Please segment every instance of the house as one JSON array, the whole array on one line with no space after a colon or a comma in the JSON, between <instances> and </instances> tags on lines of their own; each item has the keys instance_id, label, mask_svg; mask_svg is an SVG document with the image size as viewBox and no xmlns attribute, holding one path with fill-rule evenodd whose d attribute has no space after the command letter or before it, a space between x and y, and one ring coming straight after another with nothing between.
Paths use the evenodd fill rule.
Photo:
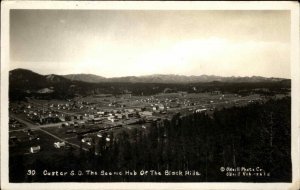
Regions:
<instances>
[{"instance_id":1,"label":"house","mask_svg":"<svg viewBox=\"0 0 300 190\"><path fill-rule=\"evenodd\" d=\"M65 142L55 142L54 145L55 148L58 148L65 147L66 143L65 145Z\"/></svg>"},{"instance_id":2,"label":"house","mask_svg":"<svg viewBox=\"0 0 300 190\"><path fill-rule=\"evenodd\" d=\"M138 113L142 116L152 116L153 112L147 111L143 111Z\"/></svg>"},{"instance_id":3,"label":"house","mask_svg":"<svg viewBox=\"0 0 300 190\"><path fill-rule=\"evenodd\" d=\"M125 109L125 112L133 113L135 110L133 109Z\"/></svg>"},{"instance_id":4,"label":"house","mask_svg":"<svg viewBox=\"0 0 300 190\"><path fill-rule=\"evenodd\" d=\"M64 117L63 116L59 116L61 117L58 117L60 121L65 122L66 121Z\"/></svg>"},{"instance_id":5,"label":"house","mask_svg":"<svg viewBox=\"0 0 300 190\"><path fill-rule=\"evenodd\" d=\"M36 146L34 147L30 147L30 152L32 153L36 153L40 151L41 149L41 147L40 146Z\"/></svg>"},{"instance_id":6,"label":"house","mask_svg":"<svg viewBox=\"0 0 300 190\"><path fill-rule=\"evenodd\" d=\"M163 104L158 104L157 108L160 110L164 110L165 108Z\"/></svg>"},{"instance_id":7,"label":"house","mask_svg":"<svg viewBox=\"0 0 300 190\"><path fill-rule=\"evenodd\" d=\"M69 126L69 123L67 122L65 122L61 124L61 127L64 127Z\"/></svg>"},{"instance_id":8,"label":"house","mask_svg":"<svg viewBox=\"0 0 300 190\"><path fill-rule=\"evenodd\" d=\"M128 119L131 117L135 116L134 115L133 113L125 113L125 118Z\"/></svg>"},{"instance_id":9,"label":"house","mask_svg":"<svg viewBox=\"0 0 300 190\"><path fill-rule=\"evenodd\" d=\"M85 126L85 121L78 121L78 125L81 126ZM96 117L96 119L97 119L97 118Z\"/></svg>"},{"instance_id":10,"label":"house","mask_svg":"<svg viewBox=\"0 0 300 190\"><path fill-rule=\"evenodd\" d=\"M98 111L97 114L100 115L104 115L106 113L103 111Z\"/></svg>"},{"instance_id":11,"label":"house","mask_svg":"<svg viewBox=\"0 0 300 190\"><path fill-rule=\"evenodd\" d=\"M74 128L73 130L71 129L68 130L64 133L67 134L76 133L77 132Z\"/></svg>"},{"instance_id":12,"label":"house","mask_svg":"<svg viewBox=\"0 0 300 190\"><path fill-rule=\"evenodd\" d=\"M217 90L213 91L211 91L212 96L213 95L217 95L223 93L221 91Z\"/></svg>"},{"instance_id":13,"label":"house","mask_svg":"<svg viewBox=\"0 0 300 190\"><path fill-rule=\"evenodd\" d=\"M204 109L199 109L195 110L195 113L199 113L207 111L207 109L203 108Z\"/></svg>"},{"instance_id":14,"label":"house","mask_svg":"<svg viewBox=\"0 0 300 190\"><path fill-rule=\"evenodd\" d=\"M113 122L115 121L114 116L110 116L106 118L110 121Z\"/></svg>"},{"instance_id":15,"label":"house","mask_svg":"<svg viewBox=\"0 0 300 190\"><path fill-rule=\"evenodd\" d=\"M142 111L142 108L135 108L135 111L139 112Z\"/></svg>"},{"instance_id":16,"label":"house","mask_svg":"<svg viewBox=\"0 0 300 190\"><path fill-rule=\"evenodd\" d=\"M88 137L84 137L84 139L83 137L81 141L85 143L87 143L92 141L92 138Z\"/></svg>"},{"instance_id":17,"label":"house","mask_svg":"<svg viewBox=\"0 0 300 190\"><path fill-rule=\"evenodd\" d=\"M95 118L91 121L93 121L93 123L98 124L96 123L101 123L102 119L103 118ZM83 124L84 124L84 123L83 122Z\"/></svg>"},{"instance_id":18,"label":"house","mask_svg":"<svg viewBox=\"0 0 300 190\"><path fill-rule=\"evenodd\" d=\"M123 115L119 113L115 114L115 117L119 119L122 119L123 117Z\"/></svg>"}]
</instances>

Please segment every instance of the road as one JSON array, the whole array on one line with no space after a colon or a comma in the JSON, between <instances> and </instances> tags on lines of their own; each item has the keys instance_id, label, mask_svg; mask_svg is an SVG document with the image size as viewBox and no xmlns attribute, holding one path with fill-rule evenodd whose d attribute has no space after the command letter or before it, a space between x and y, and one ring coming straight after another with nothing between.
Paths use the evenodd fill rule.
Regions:
<instances>
[{"instance_id":1,"label":"road","mask_svg":"<svg viewBox=\"0 0 300 190\"><path fill-rule=\"evenodd\" d=\"M63 139L43 129L43 128L50 127L56 127L61 125L61 123L51 124L39 125L35 125L27 121L16 116L17 115L10 114L10 118L11 117L27 126L28 127L20 129L14 130L10 130L9 132L21 131L31 129L33 129L41 131L54 138L60 141L63 141L68 144L72 146L80 149L80 146L76 144L69 142L65 139ZM82 147L83 150L88 151L88 149Z\"/></svg>"},{"instance_id":2,"label":"road","mask_svg":"<svg viewBox=\"0 0 300 190\"><path fill-rule=\"evenodd\" d=\"M68 141L65 140L67 139L63 139L45 130L41 128L39 128L39 130L53 137L54 138L58 139L59 141L63 141L68 144L78 148L80 148L80 146L76 144L68 142ZM82 147L83 150L88 151L88 149Z\"/></svg>"},{"instance_id":3,"label":"road","mask_svg":"<svg viewBox=\"0 0 300 190\"><path fill-rule=\"evenodd\" d=\"M9 132L13 132L26 130L31 129L37 129L51 127L56 127L61 126L62 123L64 123L64 122L54 123L41 125L35 124L33 124L13 114L10 114L10 118L11 117L27 126L26 128L11 130L9 130Z\"/></svg>"}]
</instances>

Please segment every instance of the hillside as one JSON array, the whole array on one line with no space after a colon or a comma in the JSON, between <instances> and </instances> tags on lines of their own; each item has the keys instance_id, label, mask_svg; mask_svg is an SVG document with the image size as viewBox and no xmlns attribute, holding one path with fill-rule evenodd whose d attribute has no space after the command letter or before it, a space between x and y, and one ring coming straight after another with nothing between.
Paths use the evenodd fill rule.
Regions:
<instances>
[{"instance_id":1,"label":"hillside","mask_svg":"<svg viewBox=\"0 0 300 190\"><path fill-rule=\"evenodd\" d=\"M26 97L32 97L44 99L50 99L54 98L59 99L71 98L77 96L85 96L97 94L115 94L131 93L134 95L151 95L159 93L174 92L184 91L189 93L210 92L208 91L219 90L224 92L237 93L250 93L251 89L256 89L267 88L269 93L276 93L286 91L290 88L291 80L287 79L256 77L227 77L209 76L205 75L199 76L165 75L154 75L135 77L104 78L94 75L72 75L64 76L52 74L50 75L41 75L32 71L23 69L16 69L9 72L9 95L10 99L15 100L23 99Z\"/></svg>"},{"instance_id":2,"label":"hillside","mask_svg":"<svg viewBox=\"0 0 300 190\"><path fill-rule=\"evenodd\" d=\"M62 77L64 77L72 81L79 81L93 83L105 82L107 78L96 75L90 74L70 74L68 75L62 75Z\"/></svg>"}]
</instances>

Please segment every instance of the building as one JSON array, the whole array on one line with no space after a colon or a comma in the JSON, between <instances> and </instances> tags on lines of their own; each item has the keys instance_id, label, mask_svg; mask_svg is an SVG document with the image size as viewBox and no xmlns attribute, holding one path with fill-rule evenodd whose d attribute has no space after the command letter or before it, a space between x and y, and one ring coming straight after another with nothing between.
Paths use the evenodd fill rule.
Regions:
<instances>
[{"instance_id":1,"label":"building","mask_svg":"<svg viewBox=\"0 0 300 190\"><path fill-rule=\"evenodd\" d=\"M125 112L134 113L136 111L133 109L125 109Z\"/></svg>"},{"instance_id":2,"label":"building","mask_svg":"<svg viewBox=\"0 0 300 190\"><path fill-rule=\"evenodd\" d=\"M152 116L153 114L153 112L149 111L143 111L138 113L142 116Z\"/></svg>"},{"instance_id":3,"label":"building","mask_svg":"<svg viewBox=\"0 0 300 190\"><path fill-rule=\"evenodd\" d=\"M93 123L98 124L96 123L101 123L103 119L101 118L95 118L91 121L93 121ZM83 124L84 124L84 123L83 122Z\"/></svg>"},{"instance_id":4,"label":"building","mask_svg":"<svg viewBox=\"0 0 300 190\"><path fill-rule=\"evenodd\" d=\"M113 122L115 121L114 116L110 116L106 118L110 121Z\"/></svg>"},{"instance_id":5,"label":"building","mask_svg":"<svg viewBox=\"0 0 300 190\"><path fill-rule=\"evenodd\" d=\"M204 109L199 109L195 110L195 113L199 113L207 111L207 109L203 108Z\"/></svg>"},{"instance_id":6,"label":"building","mask_svg":"<svg viewBox=\"0 0 300 190\"><path fill-rule=\"evenodd\" d=\"M30 152L32 153L36 153L40 151L41 149L41 147L40 146L36 146L34 147L30 147Z\"/></svg>"},{"instance_id":7,"label":"building","mask_svg":"<svg viewBox=\"0 0 300 190\"><path fill-rule=\"evenodd\" d=\"M217 90L213 91L211 91L212 96L213 95L217 95L223 93L221 91Z\"/></svg>"},{"instance_id":8,"label":"building","mask_svg":"<svg viewBox=\"0 0 300 190\"><path fill-rule=\"evenodd\" d=\"M58 148L65 147L66 143L65 145L65 142L55 142L54 145L55 148Z\"/></svg>"},{"instance_id":9,"label":"building","mask_svg":"<svg viewBox=\"0 0 300 190\"><path fill-rule=\"evenodd\" d=\"M115 117L118 119L121 119L126 117L122 114L118 114L120 113L116 114L115 113Z\"/></svg>"},{"instance_id":10,"label":"building","mask_svg":"<svg viewBox=\"0 0 300 190\"><path fill-rule=\"evenodd\" d=\"M97 114L100 115L104 115L106 113L103 111L98 111Z\"/></svg>"},{"instance_id":11,"label":"building","mask_svg":"<svg viewBox=\"0 0 300 190\"><path fill-rule=\"evenodd\" d=\"M160 110L164 110L165 108L163 104L158 104L157 108Z\"/></svg>"},{"instance_id":12,"label":"building","mask_svg":"<svg viewBox=\"0 0 300 190\"><path fill-rule=\"evenodd\" d=\"M88 137L84 137L81 141L84 143L88 143L92 141L92 138Z\"/></svg>"}]
</instances>

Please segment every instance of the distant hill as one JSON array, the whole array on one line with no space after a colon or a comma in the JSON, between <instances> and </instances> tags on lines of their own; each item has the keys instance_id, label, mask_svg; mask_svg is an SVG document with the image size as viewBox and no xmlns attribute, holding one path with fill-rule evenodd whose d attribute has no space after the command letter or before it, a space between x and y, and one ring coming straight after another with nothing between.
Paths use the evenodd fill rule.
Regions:
<instances>
[{"instance_id":1,"label":"distant hill","mask_svg":"<svg viewBox=\"0 0 300 190\"><path fill-rule=\"evenodd\" d=\"M35 81L35 83L43 83L48 82L52 83L71 82L78 81L90 83L108 83L112 82L123 83L175 83L181 83L218 82L242 83L260 82L275 82L286 81L291 79L277 78L270 78L258 76L246 77L236 77L234 76L230 77L226 77L211 75L190 76L169 74L159 74L140 76L130 76L120 77L106 78L101 76L90 74L80 74L58 75L54 74L46 75L41 75L32 71L24 69L17 69L10 71L10 82L14 83L17 80L19 84L26 85L29 80Z\"/></svg>"},{"instance_id":2,"label":"distant hill","mask_svg":"<svg viewBox=\"0 0 300 190\"><path fill-rule=\"evenodd\" d=\"M33 86L39 88L39 87L43 87L46 82L47 82L46 78L42 75L36 73L29 70L23 69L16 69L9 72L9 83L10 87L19 88L27 88L31 89ZM32 84L34 80L34 85L32 85Z\"/></svg>"},{"instance_id":3,"label":"distant hill","mask_svg":"<svg viewBox=\"0 0 300 190\"><path fill-rule=\"evenodd\" d=\"M47 87L50 85L59 83L59 85L66 83L70 83L71 82L67 79L59 75L53 75L55 74L47 75L41 75L32 71L24 69L16 69L9 72L9 82L11 87L18 88L22 88L35 89Z\"/></svg>"},{"instance_id":4,"label":"distant hill","mask_svg":"<svg viewBox=\"0 0 300 190\"><path fill-rule=\"evenodd\" d=\"M224 77L212 75L189 76L181 75L176 75L172 74L166 75L160 74L140 76L132 76L120 77L106 78L101 76L90 74L71 74L69 75L61 75L64 77L73 81L80 81L93 83L110 82L118 82L141 83L187 83L210 82L216 81L223 82L231 82L235 83L246 82L273 82L285 80L282 78L269 78L257 76L247 77Z\"/></svg>"},{"instance_id":5,"label":"distant hill","mask_svg":"<svg viewBox=\"0 0 300 190\"><path fill-rule=\"evenodd\" d=\"M107 78L96 75L90 74L70 74L68 75L62 75L62 77L64 77L72 81L81 81L85 82L94 83L105 82Z\"/></svg>"},{"instance_id":6,"label":"distant hill","mask_svg":"<svg viewBox=\"0 0 300 190\"><path fill-rule=\"evenodd\" d=\"M61 76L52 74L50 75L41 75L32 71L24 69L16 69L9 72L9 95L10 99L24 99L24 97L34 96L37 97L44 97L48 96L50 98L57 98L66 97L70 94L74 94L74 90L71 88L72 82L69 80Z\"/></svg>"},{"instance_id":7,"label":"distant hill","mask_svg":"<svg viewBox=\"0 0 300 190\"><path fill-rule=\"evenodd\" d=\"M56 75L55 74L43 75L24 69L16 69L9 72L9 97L13 100L21 100L27 97L32 97L46 99L62 99L71 98L77 96L86 96L98 94L112 94L114 95L127 93L131 93L135 95L151 95L159 93L174 92L178 92L183 91L192 93L207 92L214 90L220 90L226 92L237 93L241 90L249 92L251 89L262 88L268 88L275 92L279 92L283 89L289 89L291 84L291 79L269 78L255 76L251 77L224 77L209 75L194 76L172 75L159 75L137 76L133 76L109 78L105 78L100 76L88 74Z\"/></svg>"}]
</instances>

